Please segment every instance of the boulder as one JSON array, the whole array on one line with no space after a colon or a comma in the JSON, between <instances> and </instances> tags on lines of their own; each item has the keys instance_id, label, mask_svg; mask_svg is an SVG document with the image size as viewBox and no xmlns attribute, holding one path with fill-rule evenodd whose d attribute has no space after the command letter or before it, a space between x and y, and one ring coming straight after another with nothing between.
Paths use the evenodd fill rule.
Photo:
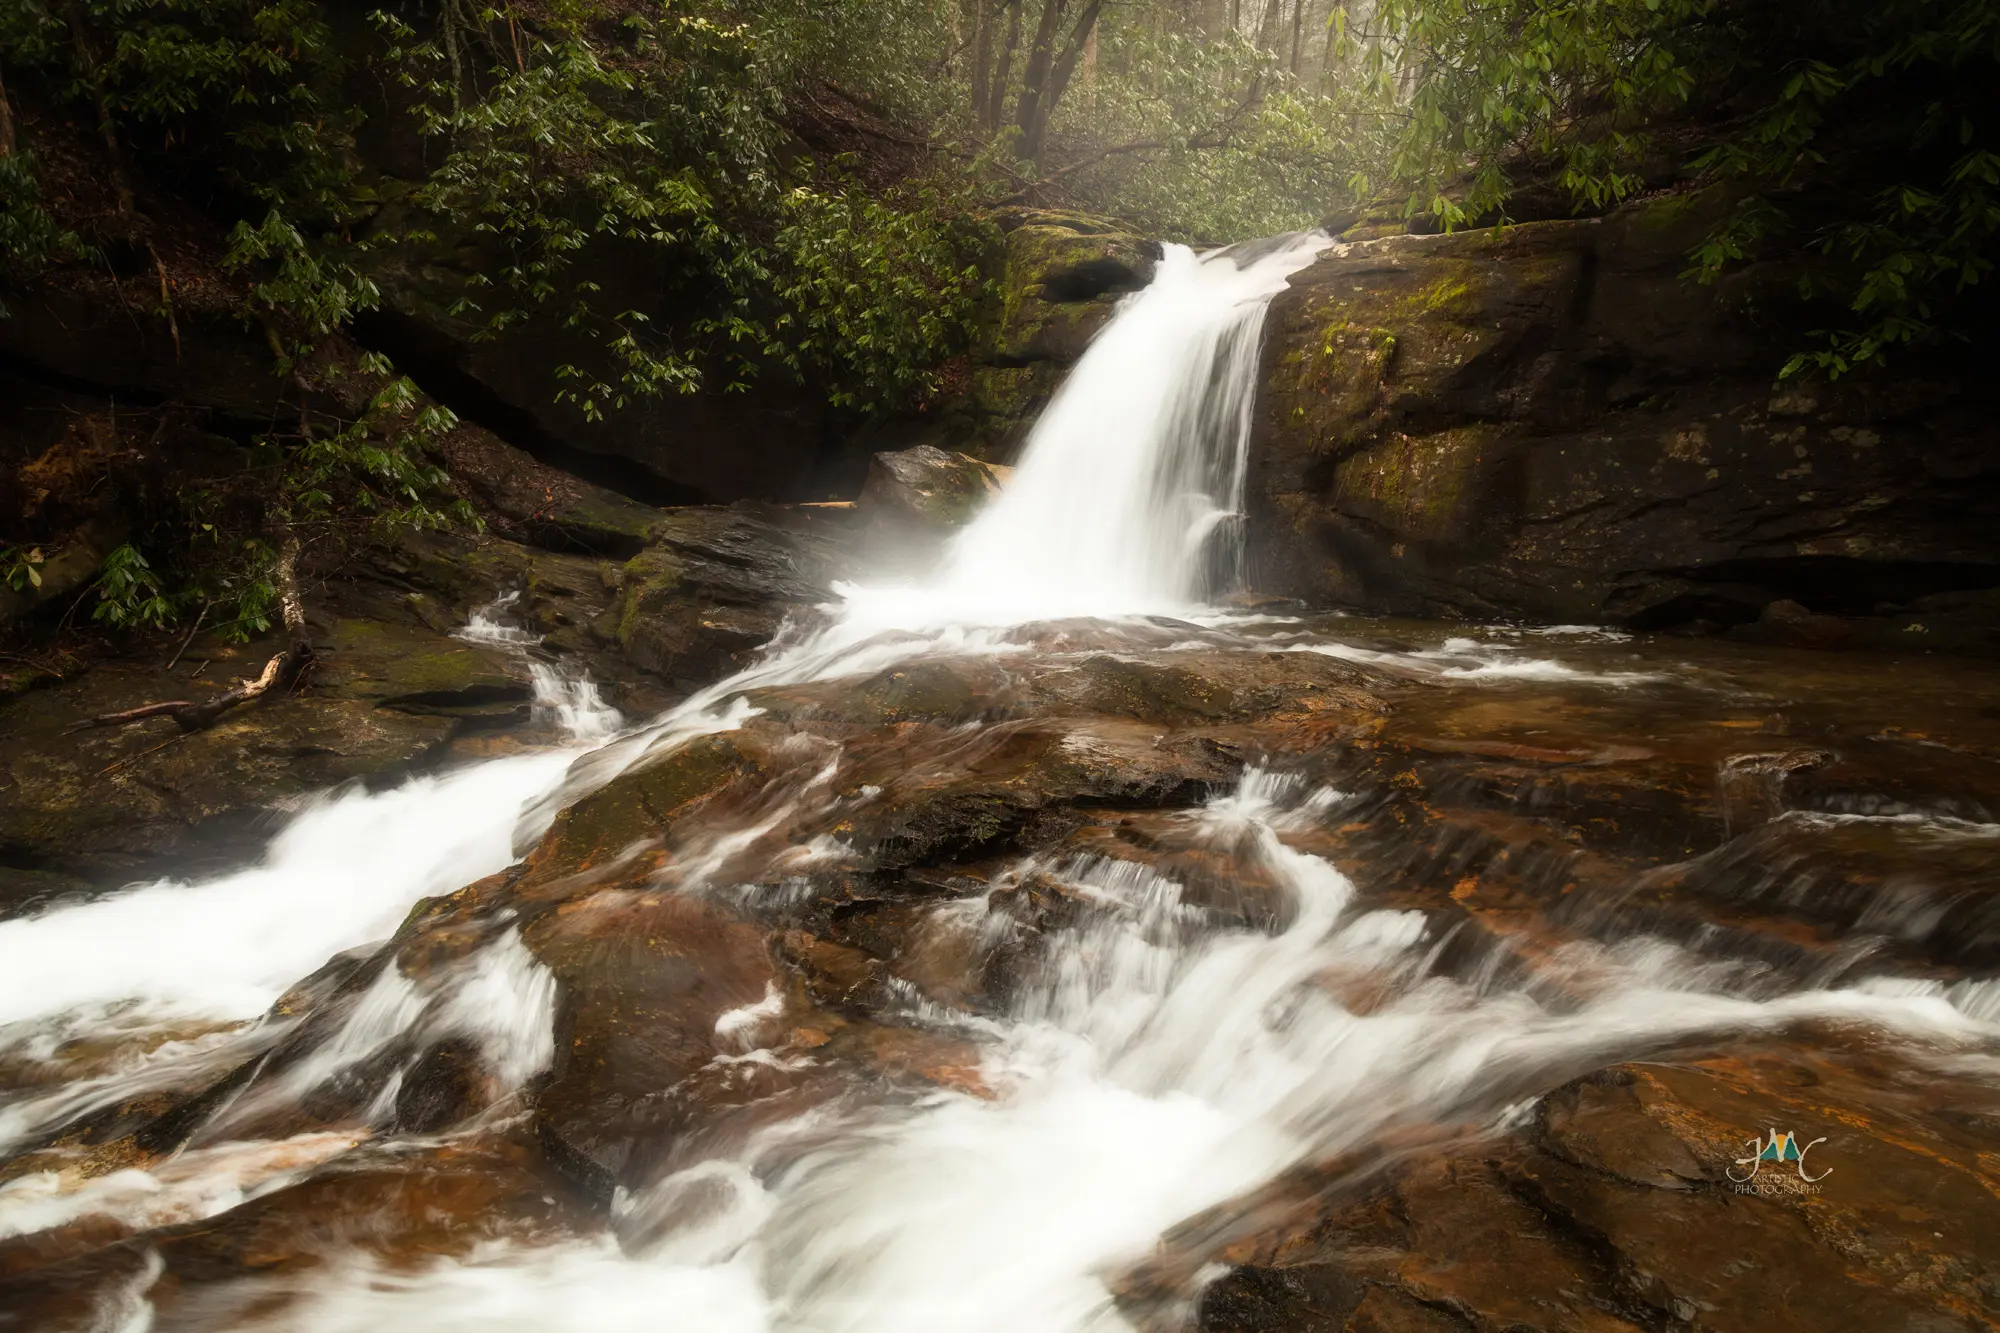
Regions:
<instances>
[{"instance_id":1,"label":"boulder","mask_svg":"<svg viewBox=\"0 0 2000 1333\"><path fill-rule=\"evenodd\" d=\"M628 559L644 548L661 511L547 465L485 429L462 423L444 442L441 450L450 475L473 499L493 527L504 535L555 551Z\"/></svg>"},{"instance_id":2,"label":"boulder","mask_svg":"<svg viewBox=\"0 0 2000 1333\"><path fill-rule=\"evenodd\" d=\"M690 507L666 511L649 535L653 543L616 572L616 604L596 628L632 663L689 691L742 666L771 638L788 616L801 614L830 597L830 585L842 566L844 511L830 509L724 508Z\"/></svg>"},{"instance_id":3,"label":"boulder","mask_svg":"<svg viewBox=\"0 0 2000 1333\"><path fill-rule=\"evenodd\" d=\"M1268 312L1248 493L1253 564L1261 589L1396 614L1723 629L1755 622L1776 602L1822 617L1891 614L1929 597L2000 586L2000 464L1986 443L1995 405L1987 382L1913 355L1894 375L1821 384L1774 380L1788 353L1804 345L1790 272L1756 264L1710 287L1681 276L1720 203L1703 194L1647 200L1599 219L1542 222L1440 236L1394 236L1339 245L1297 276ZM1780 607L1773 617L1787 641L1826 640L1834 628ZM1957 620L1939 642L1979 639Z\"/></svg>"},{"instance_id":4,"label":"boulder","mask_svg":"<svg viewBox=\"0 0 2000 1333\"><path fill-rule=\"evenodd\" d=\"M998 492L1012 470L930 445L921 445L910 449L874 454L857 508L865 522L892 529L940 533L961 527L972 519Z\"/></svg>"},{"instance_id":5,"label":"boulder","mask_svg":"<svg viewBox=\"0 0 2000 1333\"><path fill-rule=\"evenodd\" d=\"M984 359L995 365L1026 365L1037 362L1074 363L1122 297L1148 285L1160 254L1159 245L1098 221L1073 215L1035 212L1008 219L1016 223L1005 235L1000 306Z\"/></svg>"},{"instance_id":6,"label":"boulder","mask_svg":"<svg viewBox=\"0 0 2000 1333\"><path fill-rule=\"evenodd\" d=\"M1539 1101L1526 1127L1500 1139L1428 1154L1361 1201L1341 1206L1285 1240L1270 1234L1246 1247L1261 1255L1206 1292L1199 1326L1214 1333L1399 1329L1528 1328L1596 1333L1661 1328L1716 1330L1903 1328L1971 1333L2000 1315L1992 1283L2000 1218L1977 1128L1992 1124L1994 1096L1974 1079L1941 1077L1886 1056L1855 1058L1775 1041L1734 1054L1685 1064L1614 1065L1562 1086ZM1774 1125L1810 1143L1802 1173L1796 1163L1763 1164L1754 1177L1737 1164Z\"/></svg>"}]
</instances>

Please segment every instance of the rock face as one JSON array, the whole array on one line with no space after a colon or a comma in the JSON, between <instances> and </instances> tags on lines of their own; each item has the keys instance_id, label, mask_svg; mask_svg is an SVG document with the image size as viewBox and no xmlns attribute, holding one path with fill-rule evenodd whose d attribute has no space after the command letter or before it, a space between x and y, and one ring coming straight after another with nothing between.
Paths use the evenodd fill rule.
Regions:
<instances>
[{"instance_id":1,"label":"rock face","mask_svg":"<svg viewBox=\"0 0 2000 1333\"><path fill-rule=\"evenodd\" d=\"M608 618L592 627L599 640L614 645L627 661L670 682L678 692L690 691L744 666L777 632L787 617L804 615L831 596L830 585L843 569L849 513L836 508L733 507L669 509L649 532L649 545L616 572L617 599Z\"/></svg>"},{"instance_id":2,"label":"rock face","mask_svg":"<svg viewBox=\"0 0 2000 1333\"><path fill-rule=\"evenodd\" d=\"M1557 1089L1539 1103L1529 1124L1505 1139L1440 1153L1282 1242L1205 1294L1201 1327L1213 1333L1501 1328L1570 1331L1900 1329L1969 1330L1986 1325L1976 1290L1996 1264L1991 1176L1962 1125L1991 1122L1997 1099L1975 1080L1930 1079L1821 1052L1768 1044L1724 1059L1611 1067ZM1870 1134L1834 1134L1805 1154L1810 1173L1736 1166L1775 1119L1787 1125L1804 1117L1835 1126L1866 1123ZM1894 1200L1924 1196L1924 1227L1901 1226Z\"/></svg>"},{"instance_id":3,"label":"rock face","mask_svg":"<svg viewBox=\"0 0 2000 1333\"><path fill-rule=\"evenodd\" d=\"M1158 243L1137 237L1110 223L1073 214L1026 210L1004 216L1005 239L992 276L998 293L973 352L969 391L942 422L942 442L952 448L993 461L1011 461L1034 420L1093 336L1113 314L1121 297L1147 285L1159 255Z\"/></svg>"},{"instance_id":4,"label":"rock face","mask_svg":"<svg viewBox=\"0 0 2000 1333\"><path fill-rule=\"evenodd\" d=\"M1639 204L1600 220L1546 222L1446 236L1398 236L1339 246L1297 277L1269 313L1249 491L1255 564L1266 589L1383 611L1434 616L1725 628L1757 622L1771 603L1793 602L1810 615L1858 618L1847 639L2000 649L1985 591L2000 585L2000 461L1988 444L1995 403L1989 386L1906 357L1891 378L1824 384L1773 380L1787 353L1806 343L1789 320L1792 274L1755 266L1711 288L1683 280L1687 252L1709 226L1712 204L1698 195Z\"/></svg>"}]
</instances>

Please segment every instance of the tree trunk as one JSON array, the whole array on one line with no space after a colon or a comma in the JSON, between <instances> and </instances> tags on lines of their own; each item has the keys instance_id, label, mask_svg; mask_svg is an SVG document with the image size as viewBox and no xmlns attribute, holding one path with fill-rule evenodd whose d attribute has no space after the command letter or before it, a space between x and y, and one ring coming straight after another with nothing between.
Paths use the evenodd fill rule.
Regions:
<instances>
[{"instance_id":1,"label":"tree trunk","mask_svg":"<svg viewBox=\"0 0 2000 1333\"><path fill-rule=\"evenodd\" d=\"M1098 36L1094 25L1085 44L1082 67L1086 109L1094 113L1097 103Z\"/></svg>"},{"instance_id":2,"label":"tree trunk","mask_svg":"<svg viewBox=\"0 0 2000 1333\"><path fill-rule=\"evenodd\" d=\"M115 122L104 86L101 70L80 0L67 0L66 15L77 55L93 93L98 119L98 128L105 149L120 214L130 219L136 212L134 192L125 164Z\"/></svg>"},{"instance_id":3,"label":"tree trunk","mask_svg":"<svg viewBox=\"0 0 2000 1333\"><path fill-rule=\"evenodd\" d=\"M1049 76L1048 90L1037 109L1036 121L1029 131L1024 150L1027 156L1039 166L1052 113L1071 83L1077 64L1090 45L1104 0L1089 0L1076 22Z\"/></svg>"},{"instance_id":4,"label":"tree trunk","mask_svg":"<svg viewBox=\"0 0 2000 1333\"><path fill-rule=\"evenodd\" d=\"M1294 0L1293 26L1289 70L1295 76L1299 73L1304 15L1306 0Z\"/></svg>"},{"instance_id":5,"label":"tree trunk","mask_svg":"<svg viewBox=\"0 0 2000 1333\"><path fill-rule=\"evenodd\" d=\"M989 130L997 130L1001 122L1011 72L1012 58L1018 46L1021 34L1023 0L1006 0L1009 22L1005 42L1001 50L989 90L989 97L983 120Z\"/></svg>"},{"instance_id":6,"label":"tree trunk","mask_svg":"<svg viewBox=\"0 0 2000 1333\"><path fill-rule=\"evenodd\" d=\"M1055 35L1069 0L1043 0L1043 7L1024 73L1023 87L1017 110L1017 124L1022 134L1022 155L1032 159L1038 150L1037 127L1045 100L1054 52Z\"/></svg>"},{"instance_id":7,"label":"tree trunk","mask_svg":"<svg viewBox=\"0 0 2000 1333\"><path fill-rule=\"evenodd\" d=\"M981 131L990 131L992 127L988 121L989 93L992 53L992 36L988 18L988 0L975 0L975 21L971 75L972 104L975 122Z\"/></svg>"},{"instance_id":8,"label":"tree trunk","mask_svg":"<svg viewBox=\"0 0 2000 1333\"><path fill-rule=\"evenodd\" d=\"M0 72L0 157L12 156L17 150L17 138L13 116L4 81L4 72Z\"/></svg>"},{"instance_id":9,"label":"tree trunk","mask_svg":"<svg viewBox=\"0 0 2000 1333\"><path fill-rule=\"evenodd\" d=\"M1282 0L1267 0L1259 16L1257 33L1254 41L1260 49L1271 52L1275 55L1277 51L1276 25L1274 21L1281 12Z\"/></svg>"},{"instance_id":10,"label":"tree trunk","mask_svg":"<svg viewBox=\"0 0 2000 1333\"><path fill-rule=\"evenodd\" d=\"M1334 0L1334 6L1328 17L1326 41L1322 53L1322 66L1318 85L1323 94L1332 93L1336 67L1336 57L1340 44L1340 40L1345 24L1335 25L1335 15L1346 16L1346 0Z\"/></svg>"}]
</instances>

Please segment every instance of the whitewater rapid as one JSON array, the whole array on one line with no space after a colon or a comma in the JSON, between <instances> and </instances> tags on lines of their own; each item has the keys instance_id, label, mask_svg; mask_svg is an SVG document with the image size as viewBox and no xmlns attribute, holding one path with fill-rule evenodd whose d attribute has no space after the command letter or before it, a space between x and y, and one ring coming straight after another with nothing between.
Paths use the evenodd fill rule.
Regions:
<instances>
[{"instance_id":1,"label":"whitewater rapid","mask_svg":"<svg viewBox=\"0 0 2000 1333\"><path fill-rule=\"evenodd\" d=\"M1884 984L1751 999L1736 972L1656 940L1571 945L1544 970L1563 994L1433 974L1438 942L1422 912L1356 909L1353 883L1287 839L1346 810L1350 796L1253 766L1234 789L1181 816L1185 837L1279 894L1278 925L1256 929L1195 907L1177 881L1128 862L1024 858L994 889L1041 875L1097 909L1051 937L1043 964L995 1015L977 1017L911 1001L909 1017L977 1043L984 1095L940 1089L916 1104L862 1096L762 1131L743 1149L617 1197L611 1236L539 1246L504 1244L414 1270L389 1271L359 1251L331 1253L321 1266L199 1295L185 1326L332 1333L427 1330L749 1333L1005 1333L1132 1329L1113 1284L1177 1226L1302 1166L1361 1152L1393 1129L1464 1133L1501 1126L1541 1090L1587 1070L1697 1034L1765 1030L1807 1018L1856 1019L1942 1041L1991 1032L1991 998ZM1009 487L918 585L847 585L824 627L782 634L757 665L639 726L625 727L587 681L536 662L537 705L567 743L378 791L332 793L295 815L256 866L200 883L163 882L0 925L0 1052L47 1053L86 1036L113 1048L90 1079L0 1106L0 1147L141 1087L192 1085L284 1037L272 1003L330 957L386 938L416 902L503 869L537 840L560 808L629 768L754 716L745 690L870 673L917 657L1029 653L1009 626L1068 617L1178 616L1197 645L1242 643L1210 604L1240 565L1245 460L1264 307L1329 242L1312 235L1205 257L1177 245L1091 347L1035 429ZM523 1088L554 1059L555 983L512 932L503 931L456 970L418 983L384 967L331 1038L260 1095L298 1097L416 1031L467 1036L510 1091ZM0 1186L0 1236L98 1212L143 1226L207 1216L293 1180L380 1130L275 1141L210 1139L159 1167L82 1181L49 1171ZM1430 654L1365 654L1443 678L1561 678L1620 688L1646 676L1597 676L1518 648L1455 640ZM981 897L939 908L935 928L987 949L1004 926ZM504 599L474 615L466 636L527 650ZM782 998L724 1018L745 1044L785 1026ZM721 853L675 868L682 893L729 889ZM1264 648L1357 656L1364 650L1277 632ZM143 1272L118 1316L135 1331L150 1317ZM800 773L773 799L803 800L827 769ZM255 1128L255 1105L220 1122Z\"/></svg>"}]
</instances>

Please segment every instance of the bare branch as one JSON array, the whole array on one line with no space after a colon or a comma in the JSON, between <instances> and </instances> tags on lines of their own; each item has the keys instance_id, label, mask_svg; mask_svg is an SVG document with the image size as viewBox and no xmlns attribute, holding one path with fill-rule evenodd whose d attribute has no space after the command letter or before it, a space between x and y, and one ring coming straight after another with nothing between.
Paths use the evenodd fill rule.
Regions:
<instances>
[{"instance_id":1,"label":"bare branch","mask_svg":"<svg viewBox=\"0 0 2000 1333\"><path fill-rule=\"evenodd\" d=\"M170 716L183 732L197 732L213 726L226 713L239 706L295 684L314 659L298 585L296 567L301 545L295 533L287 532L274 571L282 620L292 639L289 647L269 659L257 678L239 680L233 688L203 701L161 701L87 719L66 729L70 733L92 729L126 725L160 716Z\"/></svg>"}]
</instances>

